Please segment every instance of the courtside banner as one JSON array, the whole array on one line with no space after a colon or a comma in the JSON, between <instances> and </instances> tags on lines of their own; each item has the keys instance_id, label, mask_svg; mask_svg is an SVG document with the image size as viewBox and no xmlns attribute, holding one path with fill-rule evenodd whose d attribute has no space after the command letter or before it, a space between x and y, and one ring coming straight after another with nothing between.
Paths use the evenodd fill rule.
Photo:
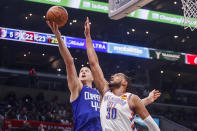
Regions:
<instances>
[{"instance_id":1,"label":"courtside banner","mask_svg":"<svg viewBox=\"0 0 197 131\"><path fill-rule=\"evenodd\" d=\"M72 37L66 37L66 44L68 48L75 48L86 49L86 40L84 39ZM92 40L92 44L93 44L95 50L100 52L104 52L107 53L107 49L108 47L106 42L104 42Z\"/></svg>"},{"instance_id":2,"label":"courtside banner","mask_svg":"<svg viewBox=\"0 0 197 131\"><path fill-rule=\"evenodd\" d=\"M185 55L184 53L180 53L176 52L168 51L159 50L149 49L150 58L152 59L165 60L172 61L176 61L181 63L185 63Z\"/></svg>"},{"instance_id":3,"label":"courtside banner","mask_svg":"<svg viewBox=\"0 0 197 131\"><path fill-rule=\"evenodd\" d=\"M20 131L20 128L24 127L24 123L27 126L28 125L34 128L37 128L38 131L38 127L42 124L45 130L54 129L58 129L63 131L64 130L68 131L72 131L73 126L71 125L73 124L63 124L48 122L33 121L27 120L28 121L20 120L6 119L5 118L3 123L4 125L4 129L2 130L7 131L8 131L8 125L15 129L19 129Z\"/></svg>"},{"instance_id":4,"label":"courtside banner","mask_svg":"<svg viewBox=\"0 0 197 131\"><path fill-rule=\"evenodd\" d=\"M112 43L108 43L108 53L116 54L125 55L138 57L145 58L149 58L148 48L143 47L139 47L135 46L127 45Z\"/></svg>"},{"instance_id":5,"label":"courtside banner","mask_svg":"<svg viewBox=\"0 0 197 131\"><path fill-rule=\"evenodd\" d=\"M96 12L104 13L108 13L109 10L108 3L91 0L25 0L25 1L42 3L47 4L64 6L65 7L80 9L85 10ZM139 9L135 11L129 14L128 13L128 17L147 20L164 23L177 25L182 26L183 26L183 24L184 16L183 16L172 14L161 12L149 10L143 9ZM193 21L189 23L196 23L197 21L197 19L193 19L195 18L189 20ZM196 26L194 25L196 24L191 24L192 27Z\"/></svg>"},{"instance_id":6,"label":"courtside banner","mask_svg":"<svg viewBox=\"0 0 197 131\"><path fill-rule=\"evenodd\" d=\"M187 54L186 55L186 64L195 65L197 65L197 55Z\"/></svg>"}]
</instances>

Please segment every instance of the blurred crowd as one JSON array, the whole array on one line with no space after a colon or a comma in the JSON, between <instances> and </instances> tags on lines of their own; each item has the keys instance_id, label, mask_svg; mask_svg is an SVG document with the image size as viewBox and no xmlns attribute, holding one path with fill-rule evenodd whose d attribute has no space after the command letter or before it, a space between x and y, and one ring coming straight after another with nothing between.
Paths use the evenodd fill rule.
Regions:
<instances>
[{"instance_id":1,"label":"blurred crowd","mask_svg":"<svg viewBox=\"0 0 197 131\"><path fill-rule=\"evenodd\" d=\"M46 122L50 122L66 124L72 124L73 122L72 107L67 103L61 104L56 101L58 101L58 97L54 97L51 101L46 101L43 94L42 93L38 94L36 98L34 100L30 95L26 95L20 99L17 98L14 92L10 92L4 99L0 101L0 116L2 121L4 118L20 120L29 120Z\"/></svg>"},{"instance_id":2,"label":"blurred crowd","mask_svg":"<svg viewBox=\"0 0 197 131\"><path fill-rule=\"evenodd\" d=\"M0 118L2 122L4 118L6 118L20 120L29 120L46 122L50 122L66 124L72 124L73 120L72 107L69 102L67 103L58 103L58 97L55 97L51 100L46 100L43 94L42 93L38 94L36 98L33 98L29 95L25 95L24 97L18 98L14 92L10 92L10 93L6 95L6 97L1 100L0 101ZM151 105L147 107L149 111L152 115L160 116L164 116L168 119L194 130L197 130L197 120L196 118L197 114L196 109L187 109L181 108L167 107L161 108L161 106L157 106ZM28 130L31 131L37 130L44 131L43 129L43 125L40 125L40 127L35 129L35 128L29 126L27 121L27 123L24 123L24 130ZM170 96L170 99L165 99L168 97L163 96L156 102L159 103L168 103L169 100L169 104L172 99ZM142 94L139 96L144 96L144 97L148 95L149 91L145 90L138 94ZM11 128L12 126L11 124L7 126L13 131L17 131L18 129ZM166 95L164 89L164 93L161 95ZM56 130L54 129L50 129L54 131ZM179 99L178 97L175 99ZM166 91L168 91L167 88ZM181 99L183 99L182 96Z\"/></svg>"}]
</instances>

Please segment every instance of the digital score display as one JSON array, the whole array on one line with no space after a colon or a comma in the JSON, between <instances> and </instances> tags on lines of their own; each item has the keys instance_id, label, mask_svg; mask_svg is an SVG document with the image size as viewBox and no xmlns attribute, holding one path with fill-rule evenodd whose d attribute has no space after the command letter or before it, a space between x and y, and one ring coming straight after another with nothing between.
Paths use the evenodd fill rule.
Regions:
<instances>
[{"instance_id":1,"label":"digital score display","mask_svg":"<svg viewBox=\"0 0 197 131\"><path fill-rule=\"evenodd\" d=\"M28 31L13 29L6 28L0 27L0 37L1 39L14 40L24 42L36 43L38 44L49 45L58 46L58 41L56 37L55 36L55 35L43 33ZM63 41L65 41L65 36L62 36Z\"/></svg>"}]
</instances>

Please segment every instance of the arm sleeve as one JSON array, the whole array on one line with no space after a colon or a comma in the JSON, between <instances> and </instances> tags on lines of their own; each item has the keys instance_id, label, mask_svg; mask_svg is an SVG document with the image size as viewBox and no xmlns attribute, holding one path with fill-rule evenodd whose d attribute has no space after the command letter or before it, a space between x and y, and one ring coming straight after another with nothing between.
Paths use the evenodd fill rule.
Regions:
<instances>
[{"instance_id":1,"label":"arm sleeve","mask_svg":"<svg viewBox=\"0 0 197 131\"><path fill-rule=\"evenodd\" d=\"M148 127L149 131L160 131L159 127L158 126L155 122L150 115L144 119L144 121Z\"/></svg>"}]
</instances>

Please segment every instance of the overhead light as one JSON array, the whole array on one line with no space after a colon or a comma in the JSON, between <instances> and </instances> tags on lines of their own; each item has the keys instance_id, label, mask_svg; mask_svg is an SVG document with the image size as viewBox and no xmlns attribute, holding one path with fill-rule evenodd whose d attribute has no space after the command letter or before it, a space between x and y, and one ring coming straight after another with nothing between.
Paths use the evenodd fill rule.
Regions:
<instances>
[{"instance_id":1,"label":"overhead light","mask_svg":"<svg viewBox=\"0 0 197 131\"><path fill-rule=\"evenodd\" d=\"M25 17L25 19L28 19L28 17Z\"/></svg>"},{"instance_id":2,"label":"overhead light","mask_svg":"<svg viewBox=\"0 0 197 131\"><path fill-rule=\"evenodd\" d=\"M24 54L24 57L26 57L26 54Z\"/></svg>"},{"instance_id":3,"label":"overhead light","mask_svg":"<svg viewBox=\"0 0 197 131\"><path fill-rule=\"evenodd\" d=\"M131 34L129 33L131 32L127 32L127 35Z\"/></svg>"},{"instance_id":4,"label":"overhead light","mask_svg":"<svg viewBox=\"0 0 197 131\"><path fill-rule=\"evenodd\" d=\"M91 25L91 22L88 23Z\"/></svg>"},{"instance_id":5,"label":"overhead light","mask_svg":"<svg viewBox=\"0 0 197 131\"><path fill-rule=\"evenodd\" d=\"M175 6L177 3L175 0L174 2Z\"/></svg>"},{"instance_id":6,"label":"overhead light","mask_svg":"<svg viewBox=\"0 0 197 131\"><path fill-rule=\"evenodd\" d=\"M77 21L78 20L73 20L73 23L76 23Z\"/></svg>"},{"instance_id":7,"label":"overhead light","mask_svg":"<svg viewBox=\"0 0 197 131\"><path fill-rule=\"evenodd\" d=\"M132 32L135 32L135 29L132 29Z\"/></svg>"},{"instance_id":8,"label":"overhead light","mask_svg":"<svg viewBox=\"0 0 197 131\"><path fill-rule=\"evenodd\" d=\"M68 23L71 25L72 25L72 22Z\"/></svg>"},{"instance_id":9,"label":"overhead light","mask_svg":"<svg viewBox=\"0 0 197 131\"><path fill-rule=\"evenodd\" d=\"M162 75L164 72L163 70L160 71Z\"/></svg>"},{"instance_id":10,"label":"overhead light","mask_svg":"<svg viewBox=\"0 0 197 131\"><path fill-rule=\"evenodd\" d=\"M147 31L144 33L149 34L149 32Z\"/></svg>"},{"instance_id":11,"label":"overhead light","mask_svg":"<svg viewBox=\"0 0 197 131\"><path fill-rule=\"evenodd\" d=\"M191 37L189 36L185 37L188 39Z\"/></svg>"},{"instance_id":12,"label":"overhead light","mask_svg":"<svg viewBox=\"0 0 197 131\"><path fill-rule=\"evenodd\" d=\"M42 55L43 56L45 56L44 52Z\"/></svg>"},{"instance_id":13,"label":"overhead light","mask_svg":"<svg viewBox=\"0 0 197 131\"><path fill-rule=\"evenodd\" d=\"M29 50L28 54L30 55L31 53Z\"/></svg>"},{"instance_id":14,"label":"overhead light","mask_svg":"<svg viewBox=\"0 0 197 131\"><path fill-rule=\"evenodd\" d=\"M31 12L29 15L30 16L32 16Z\"/></svg>"},{"instance_id":15,"label":"overhead light","mask_svg":"<svg viewBox=\"0 0 197 131\"><path fill-rule=\"evenodd\" d=\"M56 70L59 72L62 70L59 68Z\"/></svg>"},{"instance_id":16,"label":"overhead light","mask_svg":"<svg viewBox=\"0 0 197 131\"><path fill-rule=\"evenodd\" d=\"M77 58L73 58L76 60L77 60Z\"/></svg>"},{"instance_id":17,"label":"overhead light","mask_svg":"<svg viewBox=\"0 0 197 131\"><path fill-rule=\"evenodd\" d=\"M180 36L175 35L174 38L176 39Z\"/></svg>"},{"instance_id":18,"label":"overhead light","mask_svg":"<svg viewBox=\"0 0 197 131\"><path fill-rule=\"evenodd\" d=\"M45 16L42 17L45 18Z\"/></svg>"},{"instance_id":19,"label":"overhead light","mask_svg":"<svg viewBox=\"0 0 197 131\"><path fill-rule=\"evenodd\" d=\"M86 63L89 64L89 62Z\"/></svg>"},{"instance_id":20,"label":"overhead light","mask_svg":"<svg viewBox=\"0 0 197 131\"><path fill-rule=\"evenodd\" d=\"M84 67L83 63L81 66Z\"/></svg>"},{"instance_id":21,"label":"overhead light","mask_svg":"<svg viewBox=\"0 0 197 131\"><path fill-rule=\"evenodd\" d=\"M181 75L179 72L178 74L179 78Z\"/></svg>"}]
</instances>

